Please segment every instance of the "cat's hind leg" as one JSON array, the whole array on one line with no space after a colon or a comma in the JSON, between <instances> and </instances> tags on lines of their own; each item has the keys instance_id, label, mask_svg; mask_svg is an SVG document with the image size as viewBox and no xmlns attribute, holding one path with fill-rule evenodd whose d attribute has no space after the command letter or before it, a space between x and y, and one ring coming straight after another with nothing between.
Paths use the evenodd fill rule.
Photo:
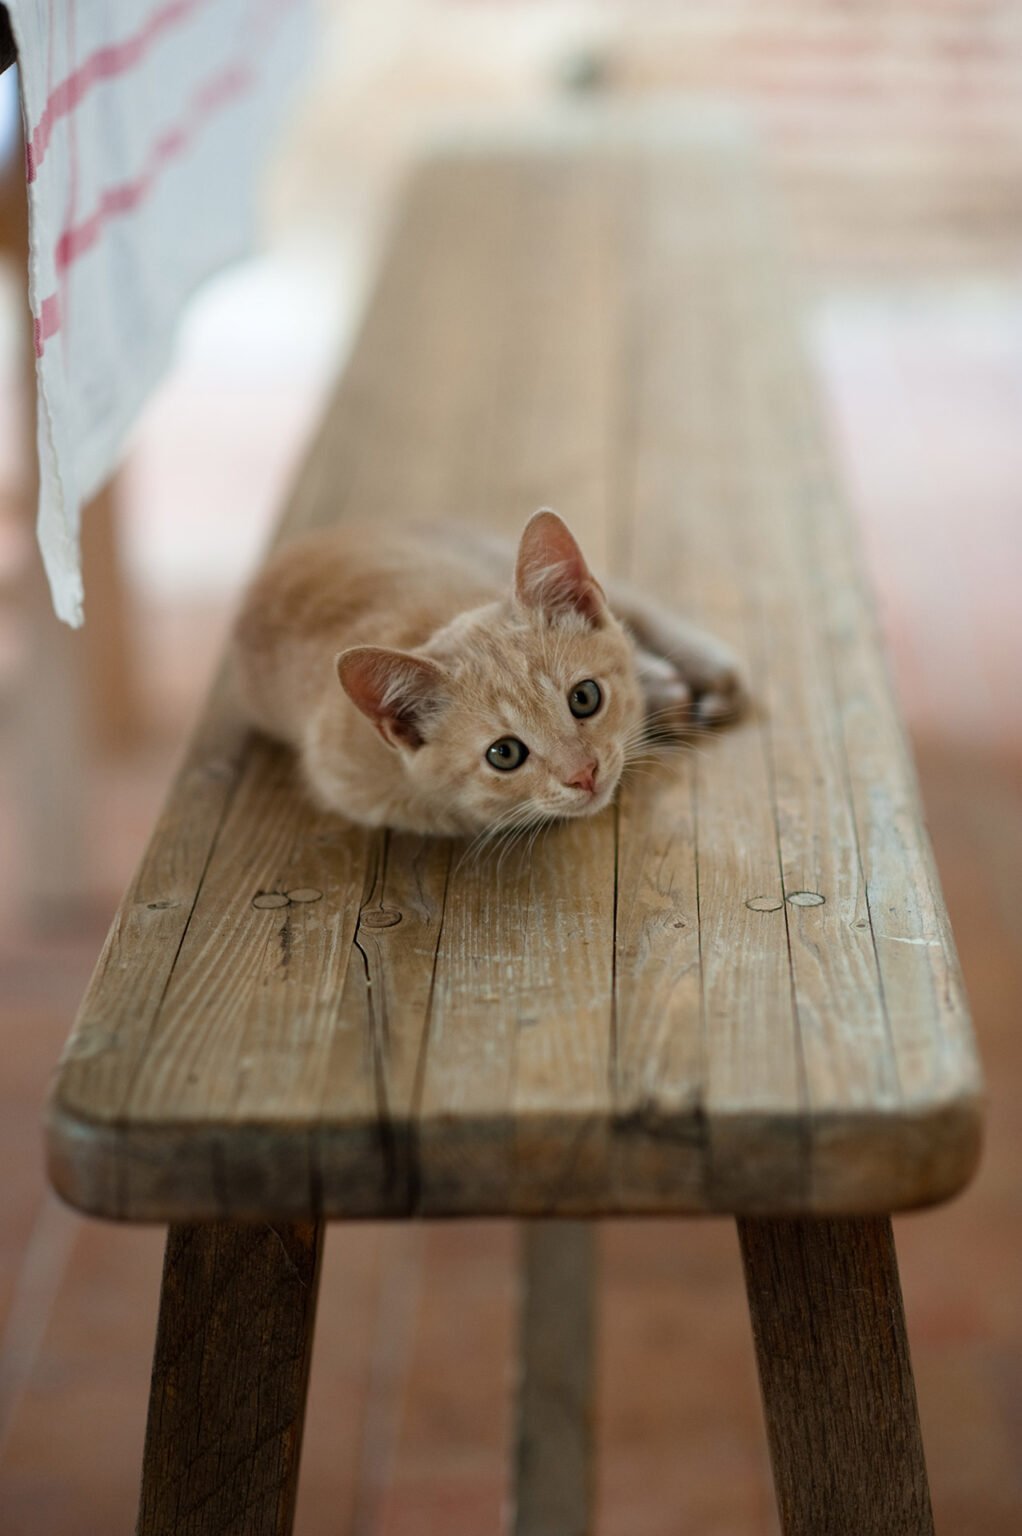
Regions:
<instances>
[{"instance_id":1,"label":"cat's hind leg","mask_svg":"<svg viewBox=\"0 0 1022 1536\"><path fill-rule=\"evenodd\" d=\"M746 706L748 696L739 661L725 644L625 587L611 586L608 594L612 608L627 625L637 641L640 674L649 713L675 705L679 711L675 728L720 724L739 716ZM687 691L687 700L683 699L681 690Z\"/></svg>"},{"instance_id":2,"label":"cat's hind leg","mask_svg":"<svg viewBox=\"0 0 1022 1536\"><path fill-rule=\"evenodd\" d=\"M694 704L692 691L671 662L637 645L636 652L636 665L643 696L647 726L652 734L671 733L690 728L694 720Z\"/></svg>"}]
</instances>

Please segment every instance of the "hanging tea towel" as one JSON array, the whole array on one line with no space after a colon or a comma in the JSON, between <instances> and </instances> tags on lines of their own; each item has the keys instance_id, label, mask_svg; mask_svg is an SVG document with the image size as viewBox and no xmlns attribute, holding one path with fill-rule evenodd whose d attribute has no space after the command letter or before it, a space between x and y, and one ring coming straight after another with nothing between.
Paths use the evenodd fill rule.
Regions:
<instances>
[{"instance_id":1,"label":"hanging tea towel","mask_svg":"<svg viewBox=\"0 0 1022 1536\"><path fill-rule=\"evenodd\" d=\"M162 0L145 7L136 0L6 0L17 46L25 133L30 222L29 296L33 320L38 383L39 539L57 613L72 625L82 623L83 599L79 551L80 509L112 471L127 431L169 359L177 320L192 289L216 269L254 243L259 174L305 61L312 28L311 0Z\"/></svg>"}]
</instances>

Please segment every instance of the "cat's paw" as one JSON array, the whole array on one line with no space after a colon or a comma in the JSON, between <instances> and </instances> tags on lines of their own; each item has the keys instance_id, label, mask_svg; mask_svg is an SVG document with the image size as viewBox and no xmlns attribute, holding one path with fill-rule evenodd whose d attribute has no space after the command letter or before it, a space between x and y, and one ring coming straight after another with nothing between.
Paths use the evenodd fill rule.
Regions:
<instances>
[{"instance_id":1,"label":"cat's paw","mask_svg":"<svg viewBox=\"0 0 1022 1536\"><path fill-rule=\"evenodd\" d=\"M702 725L717 725L736 720L747 708L749 694L739 666L729 658L718 665L701 670L699 676L688 680L692 696L693 717Z\"/></svg>"},{"instance_id":2,"label":"cat's paw","mask_svg":"<svg viewBox=\"0 0 1022 1536\"><path fill-rule=\"evenodd\" d=\"M738 664L728 655L701 658L698 665L683 666L677 662L642 652L639 661L639 675L643 690L648 724L653 731L670 733L690 731L695 728L722 724L737 718L747 706L748 692Z\"/></svg>"}]
</instances>

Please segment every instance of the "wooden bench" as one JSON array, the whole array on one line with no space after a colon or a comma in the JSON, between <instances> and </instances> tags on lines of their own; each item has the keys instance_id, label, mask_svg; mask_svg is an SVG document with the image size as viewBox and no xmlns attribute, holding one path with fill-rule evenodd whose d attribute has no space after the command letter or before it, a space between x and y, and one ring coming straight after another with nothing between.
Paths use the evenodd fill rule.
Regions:
<instances>
[{"instance_id":1,"label":"wooden bench","mask_svg":"<svg viewBox=\"0 0 1022 1536\"><path fill-rule=\"evenodd\" d=\"M930 1532L932 1526L888 1213L951 1197L972 1175L980 1137L980 1084L959 973L854 539L834 483L762 184L746 154L696 137L605 137L582 130L549 144L438 153L414 175L361 338L292 498L283 534L348 515L479 519L515 535L536 505L553 504L571 521L596 569L626 576L726 639L747 660L757 706L743 723L635 778L608 813L551 830L526 857L464 859L451 843L351 829L307 806L286 753L239 726L225 680L215 688L137 876L120 909L59 1071L49 1115L50 1175L65 1199L96 1216L170 1223L144 1470L141 1533L282 1533L291 1525L323 1221L340 1218L498 1215L535 1218L714 1212L738 1216L783 1529L823 1536ZM592 1268L588 1221L528 1222L516 1531L565 1536L591 1529L587 1414Z\"/></svg>"}]
</instances>

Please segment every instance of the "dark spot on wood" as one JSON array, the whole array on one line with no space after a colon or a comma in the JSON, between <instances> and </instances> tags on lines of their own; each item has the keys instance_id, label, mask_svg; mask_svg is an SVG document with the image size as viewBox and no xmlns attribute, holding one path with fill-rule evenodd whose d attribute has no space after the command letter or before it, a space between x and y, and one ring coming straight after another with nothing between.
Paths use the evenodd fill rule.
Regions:
<instances>
[{"instance_id":1,"label":"dark spot on wood","mask_svg":"<svg viewBox=\"0 0 1022 1536\"><path fill-rule=\"evenodd\" d=\"M372 929L380 929L394 926L402 921L402 913L396 909L382 908L365 911L360 916L360 926Z\"/></svg>"},{"instance_id":2,"label":"dark spot on wood","mask_svg":"<svg viewBox=\"0 0 1022 1536\"><path fill-rule=\"evenodd\" d=\"M292 952L292 933L290 919L289 913L285 918L279 931L282 968L287 969L290 963Z\"/></svg>"},{"instance_id":3,"label":"dark spot on wood","mask_svg":"<svg viewBox=\"0 0 1022 1536\"><path fill-rule=\"evenodd\" d=\"M175 908L181 904L175 900L160 900L147 903L148 910L155 911L161 911Z\"/></svg>"},{"instance_id":4,"label":"dark spot on wood","mask_svg":"<svg viewBox=\"0 0 1022 1536\"><path fill-rule=\"evenodd\" d=\"M280 892L259 892L252 900L252 907L258 909L275 909L287 906L290 898L285 894Z\"/></svg>"}]
</instances>

